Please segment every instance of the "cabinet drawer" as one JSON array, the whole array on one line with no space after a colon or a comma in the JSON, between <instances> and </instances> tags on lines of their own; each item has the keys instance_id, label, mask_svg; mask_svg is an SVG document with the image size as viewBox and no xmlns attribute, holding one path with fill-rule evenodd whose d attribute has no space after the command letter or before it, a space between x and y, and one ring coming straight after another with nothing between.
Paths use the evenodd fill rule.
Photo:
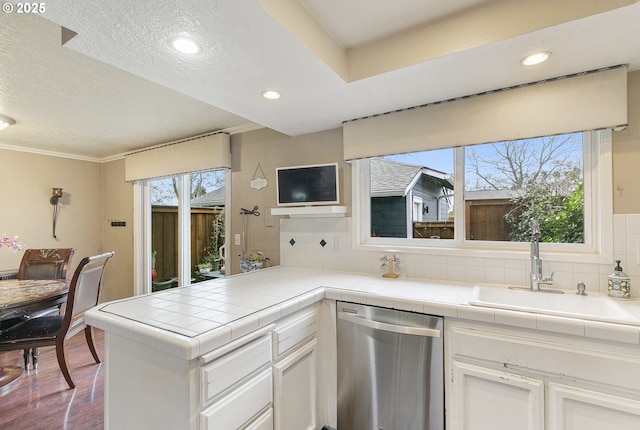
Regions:
<instances>
[{"instance_id":1,"label":"cabinet drawer","mask_svg":"<svg viewBox=\"0 0 640 430\"><path fill-rule=\"evenodd\" d=\"M221 357L202 368L202 373L203 403L207 402L233 385L270 362L272 353L271 350L271 335L266 335Z\"/></svg>"},{"instance_id":2,"label":"cabinet drawer","mask_svg":"<svg viewBox=\"0 0 640 430\"><path fill-rule=\"evenodd\" d=\"M214 430L235 430L240 428L254 416L272 403L272 373L271 369L267 369L253 379L242 385L201 413L201 429Z\"/></svg>"},{"instance_id":3,"label":"cabinet drawer","mask_svg":"<svg viewBox=\"0 0 640 430\"><path fill-rule=\"evenodd\" d=\"M448 336L449 354L463 359L480 360L487 363L520 371L549 375L562 380L571 379L579 379L633 391L637 393L640 386L640 362L634 350L616 351L605 344L583 341L579 342L567 337L532 335L526 337L512 330L494 328L486 330L449 325L447 330Z\"/></svg>"},{"instance_id":4,"label":"cabinet drawer","mask_svg":"<svg viewBox=\"0 0 640 430\"><path fill-rule=\"evenodd\" d=\"M273 410L274 409L270 408L265 412L248 426L243 430L273 430Z\"/></svg>"},{"instance_id":5,"label":"cabinet drawer","mask_svg":"<svg viewBox=\"0 0 640 430\"><path fill-rule=\"evenodd\" d=\"M276 357L283 354L317 332L317 309L313 309L283 324L276 327L274 331L274 345Z\"/></svg>"}]
</instances>

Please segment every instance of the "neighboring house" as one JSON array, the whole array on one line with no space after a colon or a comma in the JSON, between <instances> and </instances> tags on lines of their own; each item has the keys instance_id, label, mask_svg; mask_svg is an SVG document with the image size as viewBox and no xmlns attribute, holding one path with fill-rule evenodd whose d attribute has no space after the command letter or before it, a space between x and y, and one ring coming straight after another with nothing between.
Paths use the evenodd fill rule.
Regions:
<instances>
[{"instance_id":1,"label":"neighboring house","mask_svg":"<svg viewBox=\"0 0 640 430\"><path fill-rule=\"evenodd\" d=\"M192 207L225 207L225 201L226 191L225 186L221 186L221 187L203 195L193 198L190 202Z\"/></svg>"},{"instance_id":2,"label":"neighboring house","mask_svg":"<svg viewBox=\"0 0 640 430\"><path fill-rule=\"evenodd\" d=\"M449 204L453 198L453 187L448 174L427 167L407 164L381 158L371 159L371 228L373 236L388 237L421 237L414 234L414 223L439 222L447 222L449 218Z\"/></svg>"}]
</instances>

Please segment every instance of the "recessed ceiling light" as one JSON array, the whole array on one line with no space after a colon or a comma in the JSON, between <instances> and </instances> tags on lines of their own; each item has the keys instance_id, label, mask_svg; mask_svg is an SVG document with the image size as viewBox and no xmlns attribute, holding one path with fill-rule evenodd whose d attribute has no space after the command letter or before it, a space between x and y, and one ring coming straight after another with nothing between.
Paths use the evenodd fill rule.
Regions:
<instances>
[{"instance_id":1,"label":"recessed ceiling light","mask_svg":"<svg viewBox=\"0 0 640 430\"><path fill-rule=\"evenodd\" d=\"M2 130L16 123L17 122L13 119L9 117L2 114L0 114L0 130Z\"/></svg>"},{"instance_id":2,"label":"recessed ceiling light","mask_svg":"<svg viewBox=\"0 0 640 430\"><path fill-rule=\"evenodd\" d=\"M275 100L279 98L280 98L281 94L277 91L273 90L266 90L262 92L263 97L270 100Z\"/></svg>"},{"instance_id":3,"label":"recessed ceiling light","mask_svg":"<svg viewBox=\"0 0 640 430\"><path fill-rule=\"evenodd\" d=\"M201 46L196 40L191 37L187 35L181 35L174 37L171 41L171 46L176 50L182 53L187 54L198 54L201 50Z\"/></svg>"},{"instance_id":4,"label":"recessed ceiling light","mask_svg":"<svg viewBox=\"0 0 640 430\"><path fill-rule=\"evenodd\" d=\"M543 52L539 52L528 55L521 60L521 64L529 66L530 65L534 65L539 64L545 61L551 56L551 52L545 51L541 51Z\"/></svg>"}]
</instances>

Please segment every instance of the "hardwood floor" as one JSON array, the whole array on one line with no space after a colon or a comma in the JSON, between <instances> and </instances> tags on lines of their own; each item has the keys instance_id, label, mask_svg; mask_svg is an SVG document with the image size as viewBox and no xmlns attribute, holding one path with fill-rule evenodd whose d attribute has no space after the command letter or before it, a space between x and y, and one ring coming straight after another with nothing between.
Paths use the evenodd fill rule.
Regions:
<instances>
[{"instance_id":1,"label":"hardwood floor","mask_svg":"<svg viewBox=\"0 0 640 430\"><path fill-rule=\"evenodd\" d=\"M0 430L21 430L25 429L38 430L91 430L103 428L103 377L104 367L102 363L95 364L82 332L67 341L66 351L69 370L77 388L70 390L58 366L54 347L40 348L38 370L24 371L19 379L7 386L0 388ZM0 352L0 366L23 366L22 351ZM100 359L104 361L104 331L94 329L94 340Z\"/></svg>"}]
</instances>

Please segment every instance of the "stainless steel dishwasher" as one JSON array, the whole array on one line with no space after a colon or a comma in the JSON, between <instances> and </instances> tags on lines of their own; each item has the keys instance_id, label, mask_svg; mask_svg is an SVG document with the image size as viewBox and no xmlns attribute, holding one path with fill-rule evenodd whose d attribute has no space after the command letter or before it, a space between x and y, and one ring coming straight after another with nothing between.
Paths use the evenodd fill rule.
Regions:
<instances>
[{"instance_id":1,"label":"stainless steel dishwasher","mask_svg":"<svg viewBox=\"0 0 640 430\"><path fill-rule=\"evenodd\" d=\"M338 415L337 430L444 430L444 394L442 318L414 313L342 302L337 302L337 373L338 377L337 408Z\"/></svg>"}]
</instances>

